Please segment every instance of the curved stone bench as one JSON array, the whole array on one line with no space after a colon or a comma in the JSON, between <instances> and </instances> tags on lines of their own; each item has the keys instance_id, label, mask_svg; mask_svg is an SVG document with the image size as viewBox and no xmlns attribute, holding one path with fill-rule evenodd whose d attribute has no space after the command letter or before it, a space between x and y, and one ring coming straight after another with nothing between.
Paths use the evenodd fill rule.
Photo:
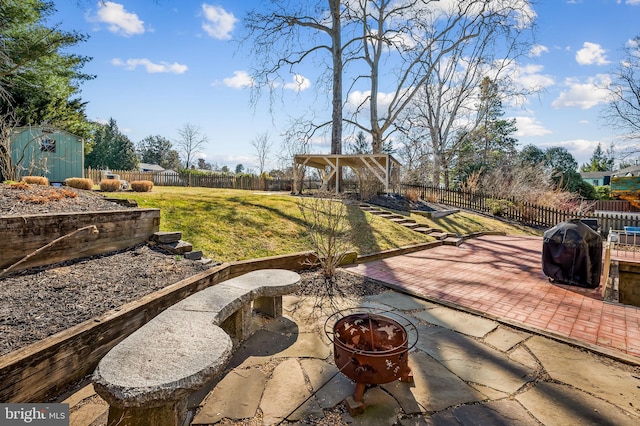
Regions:
<instances>
[{"instance_id":1,"label":"curved stone bench","mask_svg":"<svg viewBox=\"0 0 640 426\"><path fill-rule=\"evenodd\" d=\"M297 273L286 270L266 269L251 272L210 287L192 295L167 309L118 344L101 359L92 379L97 393L110 404L108 425L175 425L183 423L186 412L186 399L189 394L205 385L223 370L232 353L233 345L230 335L242 340L250 333L252 307L272 317L282 316L282 295L292 293L299 287L300 277Z\"/></svg>"}]
</instances>

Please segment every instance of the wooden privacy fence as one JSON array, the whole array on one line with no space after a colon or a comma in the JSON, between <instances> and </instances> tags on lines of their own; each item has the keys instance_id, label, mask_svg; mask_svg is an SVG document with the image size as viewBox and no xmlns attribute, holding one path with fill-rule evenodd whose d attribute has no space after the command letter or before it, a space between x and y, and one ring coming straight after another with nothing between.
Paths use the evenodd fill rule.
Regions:
<instances>
[{"instance_id":1,"label":"wooden privacy fence","mask_svg":"<svg viewBox=\"0 0 640 426\"><path fill-rule=\"evenodd\" d=\"M597 211L605 211L628 212L640 212L640 209L632 205L630 201L624 200L596 200L592 210Z\"/></svg>"},{"instance_id":2,"label":"wooden privacy fence","mask_svg":"<svg viewBox=\"0 0 640 426\"><path fill-rule=\"evenodd\" d=\"M110 170L109 173L119 175L121 179L131 182L134 181L151 181L157 186L185 186L253 190L267 190L271 191L286 190L291 190L291 180L287 179L266 179L253 175L239 175L214 173L208 174L197 174L177 172L169 173L162 173L116 170ZM91 179L97 184L102 180L104 174L103 170L85 169L85 177Z\"/></svg>"}]
</instances>

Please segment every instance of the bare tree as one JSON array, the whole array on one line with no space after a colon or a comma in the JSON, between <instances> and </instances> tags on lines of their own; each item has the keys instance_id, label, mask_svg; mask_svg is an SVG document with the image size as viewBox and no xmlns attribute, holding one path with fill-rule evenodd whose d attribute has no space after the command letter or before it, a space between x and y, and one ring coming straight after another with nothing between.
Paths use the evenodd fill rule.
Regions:
<instances>
[{"instance_id":1,"label":"bare tree","mask_svg":"<svg viewBox=\"0 0 640 426\"><path fill-rule=\"evenodd\" d=\"M294 157L297 155L308 154L310 150L311 140L309 129L310 124L307 120L301 119L291 121L289 128L285 133L278 158L281 168L285 169L291 166L293 183L292 188L292 193L302 193L302 183L305 177L306 171L306 167L298 164L294 164Z\"/></svg>"},{"instance_id":2,"label":"bare tree","mask_svg":"<svg viewBox=\"0 0 640 426\"><path fill-rule=\"evenodd\" d=\"M608 87L611 93L611 97L604 114L607 124L624 133L622 139L629 141L635 141L640 140L640 36L637 36L627 42L623 50L625 55L624 60L620 62L616 71L613 75L615 81Z\"/></svg>"},{"instance_id":3,"label":"bare tree","mask_svg":"<svg viewBox=\"0 0 640 426\"><path fill-rule=\"evenodd\" d=\"M395 126L401 126L413 133L413 137L430 142L433 159L432 183L449 185L449 171L465 134L473 131L485 120L480 104L482 81L487 76L500 87L501 95L505 97L517 97L534 88L517 87L511 80L511 73L516 59L529 50L529 40L525 35L525 23L530 23L533 17L524 14L525 8L517 9L518 4L527 3L518 0L502 2L469 0L459 2L441 18L447 17L444 30L431 30L430 48L420 55L420 65L413 70L417 76L413 81L413 87L419 86L419 90L411 90L410 94L402 93L402 108L397 107L389 114L401 119ZM395 111L403 114L394 115Z\"/></svg>"},{"instance_id":4,"label":"bare tree","mask_svg":"<svg viewBox=\"0 0 640 426\"><path fill-rule=\"evenodd\" d=\"M411 183L422 184L429 181L431 177L432 162L432 158L429 144L425 144L421 137L417 138L410 133L402 132L397 139L399 143L398 154L399 160L403 162L403 175L402 180Z\"/></svg>"},{"instance_id":5,"label":"bare tree","mask_svg":"<svg viewBox=\"0 0 640 426\"><path fill-rule=\"evenodd\" d=\"M258 64L254 73L254 102L259 96L261 89L267 88L272 96L275 89L284 85L274 84L274 80L287 81L299 63L313 60L317 53L324 51L329 53L331 60L330 65L323 66L326 72L330 72L332 119L309 127L312 132L331 124L331 154L342 154L342 133L343 69L345 61L344 54L353 40L345 44L342 39L343 29L342 17L344 10L341 0L331 0L311 2L284 2L272 0L266 12L255 10L250 11L244 20L248 33L243 41L251 46L251 52Z\"/></svg>"},{"instance_id":6,"label":"bare tree","mask_svg":"<svg viewBox=\"0 0 640 426\"><path fill-rule=\"evenodd\" d=\"M359 20L364 41L363 58L368 67L368 73L360 77L369 80L370 91L357 105L349 122L371 134L374 153L382 152L383 144L395 130L402 113L413 104L421 103L416 98L425 92L425 88L446 79L451 82L447 88L455 87L452 79L466 70L465 90L458 90L462 97L466 99L470 88L477 86L478 78L494 60L500 59L502 69L528 46L522 35L533 19L534 13L526 0L462 0L458 1L412 0L399 1L387 0L372 1L358 0L351 3L351 18ZM397 75L392 91L384 97L389 100L384 111L380 111L380 88L381 70L384 65L386 75ZM393 58L400 58L399 65L390 71L386 66ZM368 124L363 124L358 115L368 110ZM441 84L442 91L434 95L450 97ZM438 160L439 150L434 149L434 159ZM497 46L507 46L499 53Z\"/></svg>"},{"instance_id":7,"label":"bare tree","mask_svg":"<svg viewBox=\"0 0 640 426\"><path fill-rule=\"evenodd\" d=\"M264 174L266 162L268 158L272 143L269 138L269 134L266 132L258 135L251 141L251 145L255 148L256 152L256 157L258 161L259 169L259 173L260 175Z\"/></svg>"},{"instance_id":8,"label":"bare tree","mask_svg":"<svg viewBox=\"0 0 640 426\"><path fill-rule=\"evenodd\" d=\"M176 145L183 159L186 170L190 167L192 163L195 159L195 155L208 143L208 139L206 135L201 134L199 127L189 123L185 123L182 128L177 131L181 138L176 141Z\"/></svg>"}]
</instances>

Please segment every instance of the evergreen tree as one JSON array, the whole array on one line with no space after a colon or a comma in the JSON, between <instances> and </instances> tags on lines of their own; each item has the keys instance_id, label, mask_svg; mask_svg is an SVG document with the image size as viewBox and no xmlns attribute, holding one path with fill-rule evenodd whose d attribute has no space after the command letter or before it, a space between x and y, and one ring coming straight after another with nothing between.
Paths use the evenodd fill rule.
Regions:
<instances>
[{"instance_id":1,"label":"evergreen tree","mask_svg":"<svg viewBox=\"0 0 640 426\"><path fill-rule=\"evenodd\" d=\"M461 141L455 145L459 147L457 159L457 179L464 181L471 173L506 166L512 165L517 157L517 139L511 136L517 131L515 119L508 120L502 118L504 113L498 85L486 76L482 81L480 87L480 97L477 109L477 123L474 129L468 132L459 132L457 138Z\"/></svg>"},{"instance_id":2,"label":"evergreen tree","mask_svg":"<svg viewBox=\"0 0 640 426\"><path fill-rule=\"evenodd\" d=\"M348 154L355 154L353 155L362 154L368 154L372 153L372 148L363 131L359 131L356 135L354 141L349 143L347 147Z\"/></svg>"},{"instance_id":3,"label":"evergreen tree","mask_svg":"<svg viewBox=\"0 0 640 426\"><path fill-rule=\"evenodd\" d=\"M134 145L127 136L120 132L115 119L111 118L107 124L94 123L95 129L93 135L94 144L91 152L86 155L85 162L86 166L98 169L133 170L137 167L139 161L135 151Z\"/></svg>"},{"instance_id":4,"label":"evergreen tree","mask_svg":"<svg viewBox=\"0 0 640 426\"><path fill-rule=\"evenodd\" d=\"M137 150L136 150L141 162L153 164L157 164L165 169L179 170L180 166L179 155L177 151L173 150L171 141L159 135L148 136L141 140L137 145Z\"/></svg>"},{"instance_id":5,"label":"evergreen tree","mask_svg":"<svg viewBox=\"0 0 640 426\"><path fill-rule=\"evenodd\" d=\"M609 171L613 170L615 164L615 160L609 152L605 153L602 149L601 143L598 143L590 159L589 163L585 163L580 167L580 171L585 172L598 172Z\"/></svg>"},{"instance_id":6,"label":"evergreen tree","mask_svg":"<svg viewBox=\"0 0 640 426\"><path fill-rule=\"evenodd\" d=\"M87 39L86 35L61 30L59 24L52 25L47 21L55 11L54 2L39 0L1 0L0 5L0 114L13 113L20 126L46 123L56 126L83 137L88 137L92 130L85 114L86 103L79 98L80 84L95 77L81 72L82 67L91 59L87 57L68 53L71 48Z\"/></svg>"},{"instance_id":7,"label":"evergreen tree","mask_svg":"<svg viewBox=\"0 0 640 426\"><path fill-rule=\"evenodd\" d=\"M545 151L538 147L530 144L526 146L519 152L518 157L518 164L525 166L535 166L539 164L544 163L546 158Z\"/></svg>"}]
</instances>

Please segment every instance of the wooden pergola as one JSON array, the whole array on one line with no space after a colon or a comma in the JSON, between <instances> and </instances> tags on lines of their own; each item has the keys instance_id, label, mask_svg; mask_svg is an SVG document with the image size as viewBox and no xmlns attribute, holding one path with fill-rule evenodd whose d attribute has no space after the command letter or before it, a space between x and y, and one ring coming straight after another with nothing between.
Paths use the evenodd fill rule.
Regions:
<instances>
[{"instance_id":1,"label":"wooden pergola","mask_svg":"<svg viewBox=\"0 0 640 426\"><path fill-rule=\"evenodd\" d=\"M386 154L366 154L344 155L334 155L314 154L312 155L296 155L294 158L294 182L297 186L299 171L301 167L306 166L312 167L319 170L322 181L322 188L327 189L330 181L337 175L338 171L341 167L350 167L354 172L360 181L362 179L364 171L368 172L380 181L384 187L385 192L389 193L391 189L397 189L399 182L399 175L401 164L392 155ZM336 185L336 194L340 190L339 185Z\"/></svg>"}]
</instances>

